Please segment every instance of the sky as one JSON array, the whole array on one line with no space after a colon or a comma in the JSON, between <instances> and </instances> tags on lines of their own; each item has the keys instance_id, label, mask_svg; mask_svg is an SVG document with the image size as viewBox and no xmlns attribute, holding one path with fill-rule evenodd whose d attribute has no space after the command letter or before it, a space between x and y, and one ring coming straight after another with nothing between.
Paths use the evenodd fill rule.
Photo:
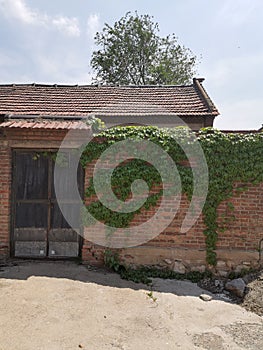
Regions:
<instances>
[{"instance_id":1,"label":"sky","mask_svg":"<svg viewBox=\"0 0 263 350\"><path fill-rule=\"evenodd\" d=\"M153 20L159 23L161 37L175 32L179 43L191 49L199 59L196 77L205 77L204 86L220 112L214 123L215 127L224 130L242 130L259 129L263 122L263 0L257 0L101 0L0 0L0 84L13 83L82 84L90 84L93 74L90 65L91 54L96 49L93 38L96 32L101 31L105 23L112 25L129 11L154 16Z\"/></svg>"}]
</instances>

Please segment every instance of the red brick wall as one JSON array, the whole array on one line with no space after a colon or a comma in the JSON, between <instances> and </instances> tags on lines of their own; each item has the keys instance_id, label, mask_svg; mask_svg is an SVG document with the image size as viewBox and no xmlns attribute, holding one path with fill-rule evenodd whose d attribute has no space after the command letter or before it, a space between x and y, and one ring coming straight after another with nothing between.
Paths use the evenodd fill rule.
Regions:
<instances>
[{"instance_id":1,"label":"red brick wall","mask_svg":"<svg viewBox=\"0 0 263 350\"><path fill-rule=\"evenodd\" d=\"M5 257L9 255L9 242L10 220L10 204L11 182L11 164L10 149L8 146L8 142L0 137L0 258Z\"/></svg>"},{"instance_id":2,"label":"red brick wall","mask_svg":"<svg viewBox=\"0 0 263 350\"><path fill-rule=\"evenodd\" d=\"M249 185L247 190L240 193L235 189L233 193L233 197L228 200L234 205L234 211L229 210L226 202L220 204L218 210L218 214L220 218L219 224L224 225L224 217L227 218L225 231L220 233L217 245L217 249L227 249L258 250L260 242L263 238L263 183L256 185ZM234 188L238 188L241 184L236 184ZM231 220L232 216L236 217Z\"/></svg>"},{"instance_id":3,"label":"red brick wall","mask_svg":"<svg viewBox=\"0 0 263 350\"><path fill-rule=\"evenodd\" d=\"M227 201L234 205L234 211L229 210L226 202L221 203L218 209L219 222L220 226L225 226L225 231L219 233L217 245L218 265L217 270L224 275L224 270L234 269L238 269L256 266L259 262L259 248L260 242L263 238L263 183L256 185L249 185L247 191L240 193L235 189L233 193L233 197ZM203 270L206 264L205 259L205 237L203 233L205 226L203 222L203 216L201 215L192 228L185 234L180 233L180 229L184 218L188 209L190 203L184 194L181 199L180 207L172 223L158 236L139 247L123 249L119 250L120 255L126 263L136 264L134 265L151 263L162 266L166 266L165 260L168 260L168 266L172 262L170 267L174 266L175 262L183 264L186 270L191 268ZM83 260L92 264L94 263L98 264L103 262L103 252L105 248L96 245L84 240L83 253ZM146 221L155 213L154 208L150 210L144 210L133 219L132 224L138 224ZM85 188L88 187L90 177L92 177L95 161L87 167L86 172ZM88 203L96 198L88 199ZM235 214L235 220L230 220ZM236 183L235 188L241 185Z\"/></svg>"}]
</instances>

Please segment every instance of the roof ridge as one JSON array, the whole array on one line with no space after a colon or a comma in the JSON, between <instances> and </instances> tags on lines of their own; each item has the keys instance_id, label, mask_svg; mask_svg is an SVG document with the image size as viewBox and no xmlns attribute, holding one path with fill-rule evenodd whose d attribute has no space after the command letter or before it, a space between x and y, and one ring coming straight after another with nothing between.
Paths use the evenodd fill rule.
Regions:
<instances>
[{"instance_id":1,"label":"roof ridge","mask_svg":"<svg viewBox=\"0 0 263 350\"><path fill-rule=\"evenodd\" d=\"M105 85L85 84L55 84L33 83L9 83L7 84L0 84L0 88L3 87L46 87L55 88L66 87L75 88L73 87L79 88L84 87L105 88L166 88L185 87L192 87L193 85L194 84L166 85L153 85L155 84L149 85L127 85L109 84Z\"/></svg>"}]
</instances>

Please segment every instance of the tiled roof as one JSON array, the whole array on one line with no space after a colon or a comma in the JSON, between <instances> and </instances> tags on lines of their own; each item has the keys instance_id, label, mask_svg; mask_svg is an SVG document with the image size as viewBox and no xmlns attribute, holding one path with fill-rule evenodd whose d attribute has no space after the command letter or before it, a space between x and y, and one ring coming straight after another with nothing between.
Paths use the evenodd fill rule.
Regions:
<instances>
[{"instance_id":1,"label":"tiled roof","mask_svg":"<svg viewBox=\"0 0 263 350\"><path fill-rule=\"evenodd\" d=\"M91 85L83 86L47 85L30 84L14 85L0 85L0 115L26 116L38 116L45 117L49 116L64 117L69 116L73 118L85 116L92 114L99 116L135 116L156 115L199 116L215 116L220 114L202 86L203 79L194 79L193 84L182 86L94 86Z\"/></svg>"},{"instance_id":2,"label":"tiled roof","mask_svg":"<svg viewBox=\"0 0 263 350\"><path fill-rule=\"evenodd\" d=\"M16 120L8 120L0 124L1 129L2 128L9 128L38 129L47 129L68 130L72 129L83 130L88 130L91 128L87 124L81 121L73 121L55 120L57 121L51 120L20 120L14 119Z\"/></svg>"}]
</instances>

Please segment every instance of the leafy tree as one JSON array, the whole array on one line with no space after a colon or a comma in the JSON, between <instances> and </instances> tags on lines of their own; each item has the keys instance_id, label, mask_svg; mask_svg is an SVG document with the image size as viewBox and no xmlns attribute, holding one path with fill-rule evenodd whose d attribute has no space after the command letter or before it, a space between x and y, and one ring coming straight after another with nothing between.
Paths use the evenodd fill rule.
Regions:
<instances>
[{"instance_id":1,"label":"leafy tree","mask_svg":"<svg viewBox=\"0 0 263 350\"><path fill-rule=\"evenodd\" d=\"M133 15L129 12L112 26L106 24L101 32L96 34L95 42L99 49L93 52L91 65L97 74L94 83L108 83L128 85L133 84L137 85L158 84L184 84L189 83L195 73L196 61L196 56L192 53L190 49L178 44L177 37L173 34L163 38L158 35L159 29L158 23L154 23L151 16L147 15L138 15L137 12Z\"/></svg>"}]
</instances>

